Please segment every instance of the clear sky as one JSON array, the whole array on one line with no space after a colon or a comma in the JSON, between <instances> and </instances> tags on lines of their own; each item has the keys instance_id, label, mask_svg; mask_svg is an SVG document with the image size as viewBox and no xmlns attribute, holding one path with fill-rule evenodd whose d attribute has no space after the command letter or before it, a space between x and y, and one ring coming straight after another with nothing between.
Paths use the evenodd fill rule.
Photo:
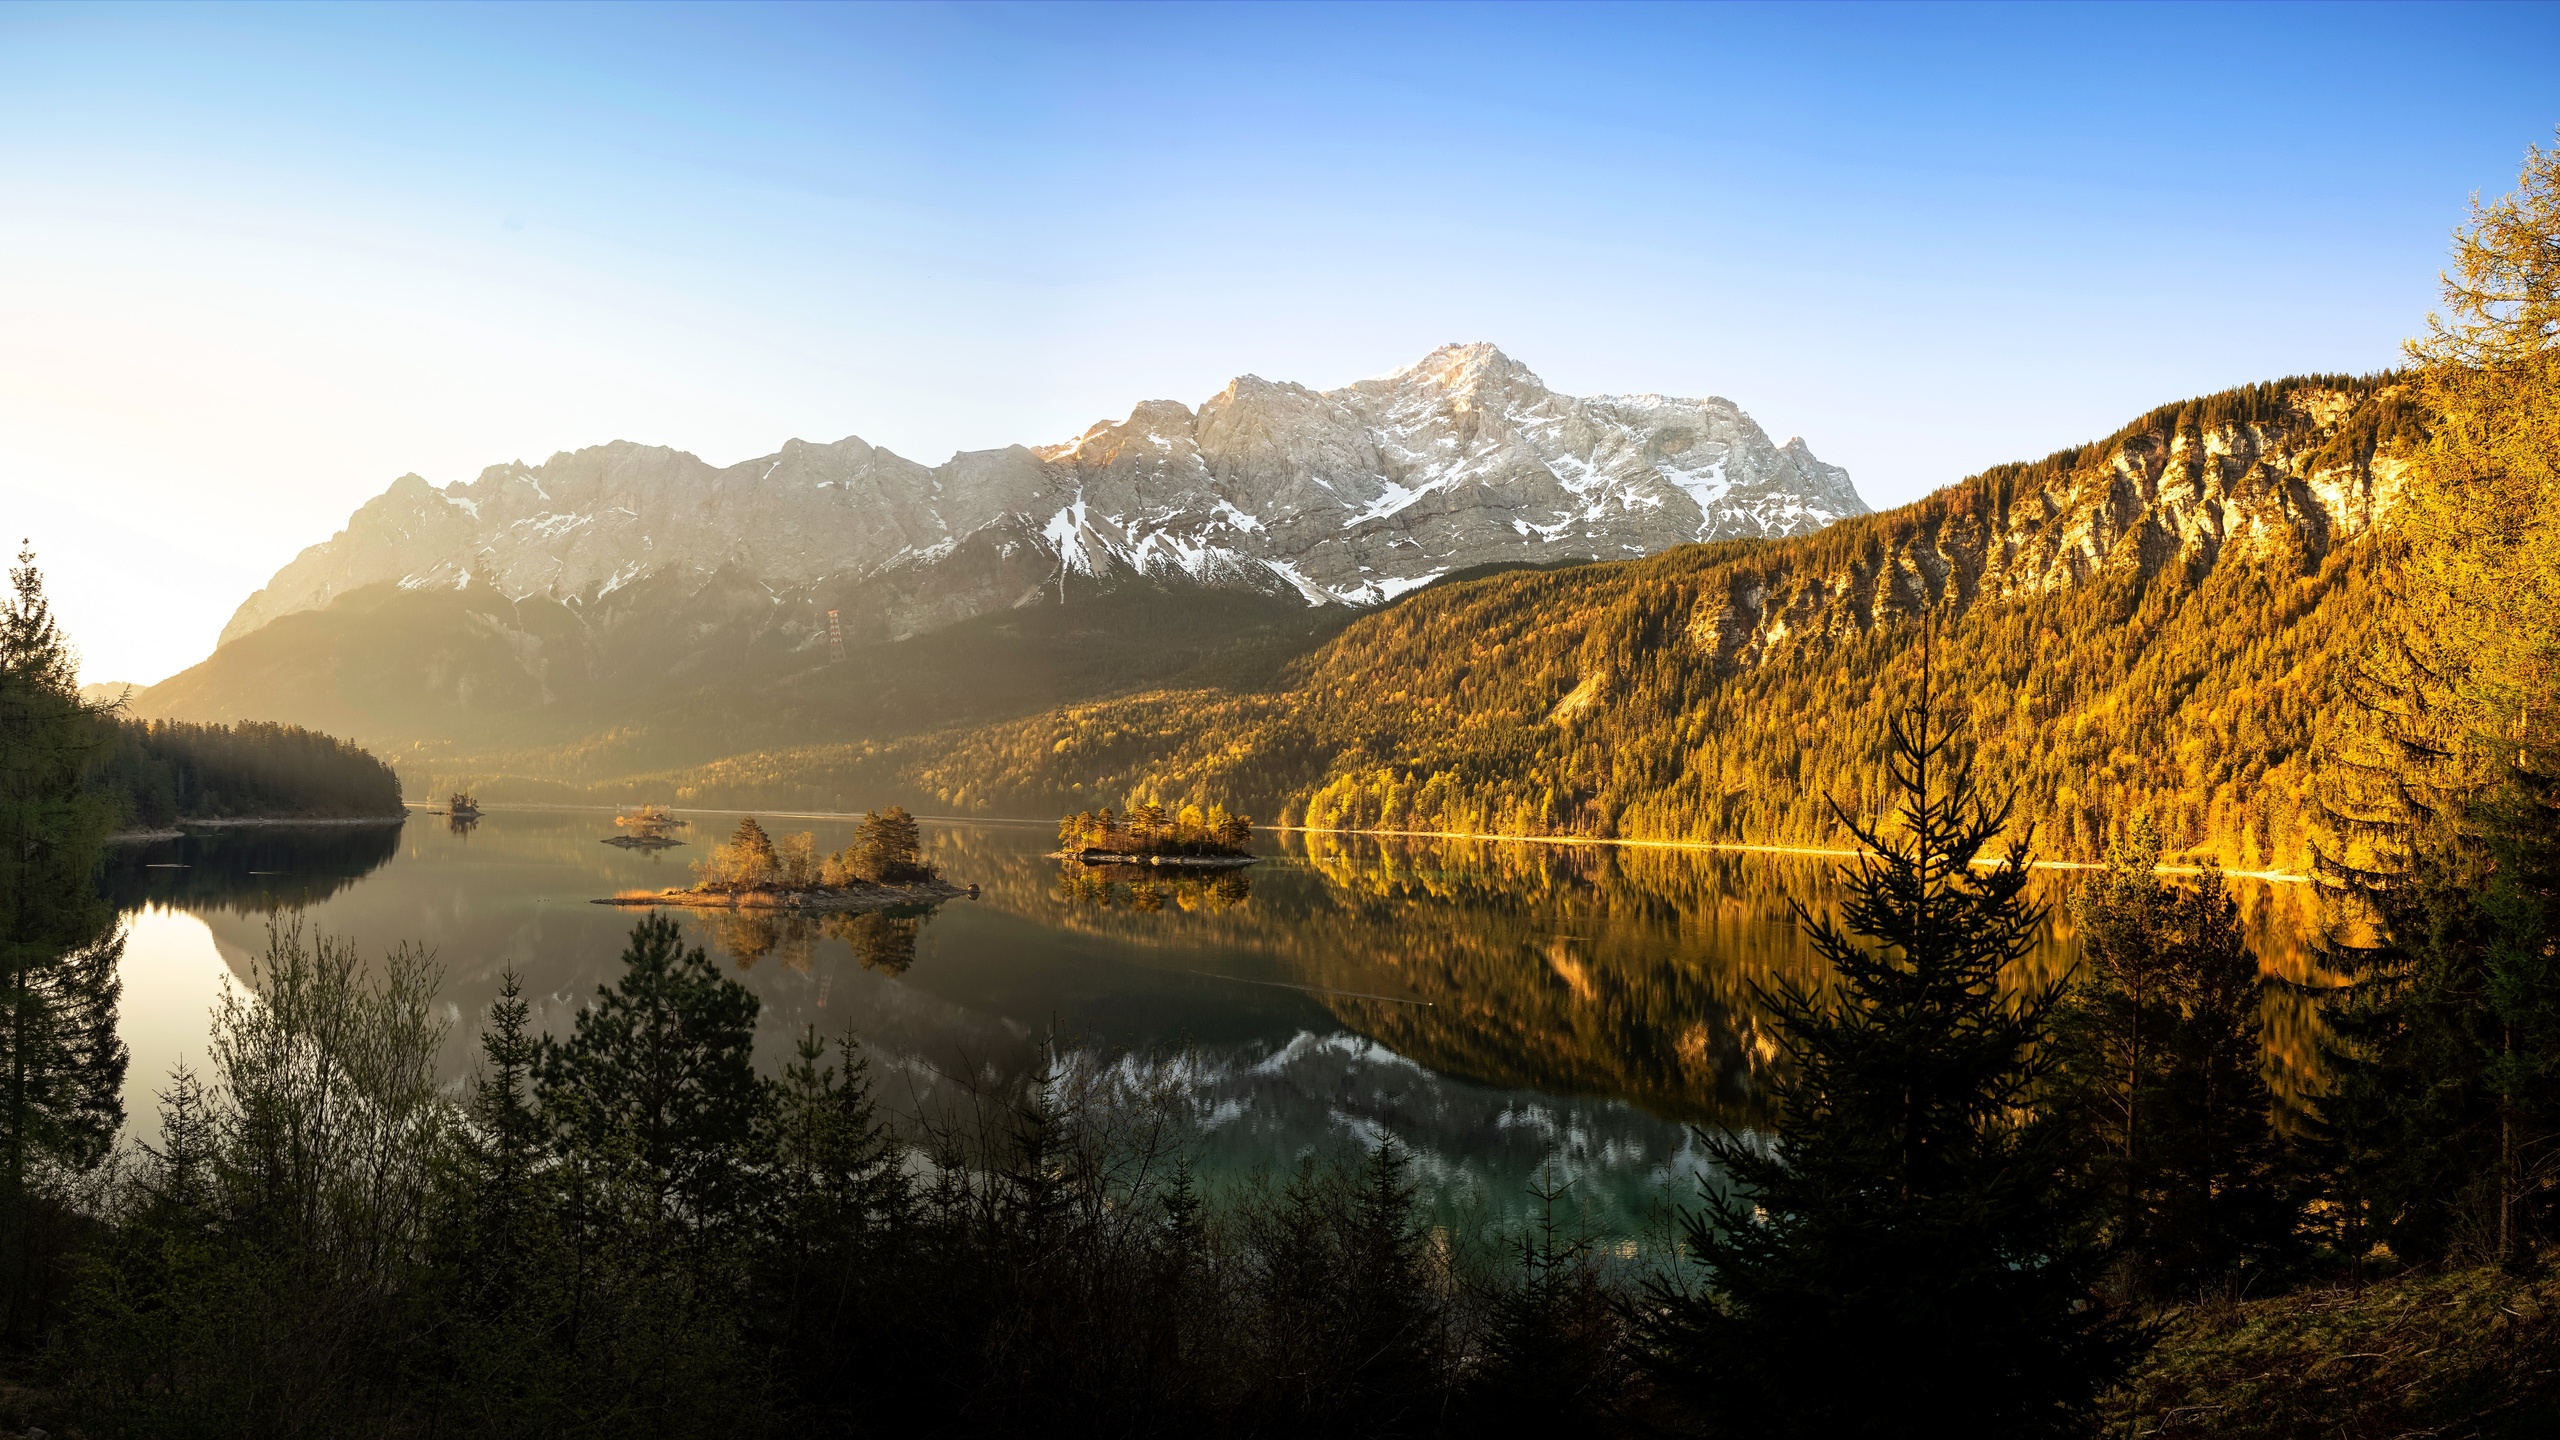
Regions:
<instances>
[{"instance_id":1,"label":"clear sky","mask_svg":"<svg viewBox=\"0 0 2560 1440\"><path fill-rule=\"evenodd\" d=\"M958 449L1062 439L1153 396L1196 403L1242 372L1326 387L1400 367L1443 341L1491 339L1565 392L1720 393L1850 472L1872 504L1897 504L1982 467L2101 435L2154 403L2293 372L2384 368L2423 318L2468 194L2499 194L2560 118L2560 6L1418 7L0 7L0 525L34 540L93 679L155 680L204 656L235 604L399 473L465 480L485 465L624 437L685 448L717 463L853 433L931 464Z\"/></svg>"}]
</instances>

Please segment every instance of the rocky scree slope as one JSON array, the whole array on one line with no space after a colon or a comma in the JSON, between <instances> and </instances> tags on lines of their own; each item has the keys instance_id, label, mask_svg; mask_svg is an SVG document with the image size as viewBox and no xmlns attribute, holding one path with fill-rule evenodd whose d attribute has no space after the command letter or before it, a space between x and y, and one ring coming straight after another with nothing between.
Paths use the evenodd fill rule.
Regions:
<instances>
[{"instance_id":1,"label":"rocky scree slope","mask_svg":"<svg viewBox=\"0 0 2560 1440\"><path fill-rule=\"evenodd\" d=\"M852 438L824 445L792 441L776 454L719 469L674 449L620 442L486 470L474 481L441 487L407 475L358 510L341 533L306 550L239 607L220 637L226 645L278 619L378 583L590 604L648 576L737 576L781 594L815 593L863 635L899 639L986 612L1139 580L1245 588L1313 605L1378 603L1456 570L1489 563L1645 554L1701 539L1802 533L1867 510L1844 471L1816 460L1800 439L1776 446L1739 408L1722 398L1564 397L1489 344L1444 347L1404 371L1327 392L1245 376L1195 409L1156 400L1061 445L964 453L931 468Z\"/></svg>"},{"instance_id":2,"label":"rocky scree slope","mask_svg":"<svg viewBox=\"0 0 2560 1440\"><path fill-rule=\"evenodd\" d=\"M1909 506L1790 539L1693 547L1653 558L1443 586L1360 620L1302 660L1275 692L1160 691L887 746L814 747L649 778L642 787L785 800L794 790L908 786L936 805L1031 815L1150 796L1214 798L1316 827L1839 844L1828 798L1864 814L1885 805L1883 737L1917 683L1917 620L1939 626L1939 699L1961 721L1992 791L2012 789L2045 854L2094 859L2116 826L2148 809L2171 841L2251 866L2300 863L2314 740L2336 676L2372 635L2371 536L2421 425L2391 378L2308 377L2162 407L2101 442L1984 473Z\"/></svg>"}]
</instances>

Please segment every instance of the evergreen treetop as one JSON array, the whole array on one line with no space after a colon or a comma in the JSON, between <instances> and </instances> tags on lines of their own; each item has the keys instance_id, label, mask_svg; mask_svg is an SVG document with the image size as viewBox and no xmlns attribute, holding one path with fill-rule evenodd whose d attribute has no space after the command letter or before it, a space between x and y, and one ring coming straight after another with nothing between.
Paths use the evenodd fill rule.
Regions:
<instances>
[{"instance_id":1,"label":"evergreen treetop","mask_svg":"<svg viewBox=\"0 0 2560 1440\"><path fill-rule=\"evenodd\" d=\"M2016 990L2005 981L2035 944L2045 913L2024 898L2029 863L2022 843L1993 865L1976 864L2005 828L2008 807L1984 800L1931 717L1925 659L1919 708L1892 727L1892 775L1903 801L1894 832L1840 815L1865 846L1837 921L1799 911L1799 921L1837 976L1836 994L1789 986L1766 994L1789 1066L1772 1135L1702 1134L1702 1141L1733 1183L1684 1219L1696 1284L1655 1283L1647 1332L1659 1364L1719 1433L1758 1436L1908 1435L1915 1424L1978 1436L2060 1435L2080 1431L2127 1355L2123 1334L2090 1294L2101 1260L2067 1127L2039 1108L2059 985ZM1837 1369L1850 1356L1861 1373L1843 1385Z\"/></svg>"},{"instance_id":2,"label":"evergreen treetop","mask_svg":"<svg viewBox=\"0 0 2560 1440\"><path fill-rule=\"evenodd\" d=\"M116 912L96 886L114 807L90 782L103 743L97 712L77 695L77 659L53 618L33 555L22 550L0 609L0 1335L16 1336L37 1319L53 1281L33 1245L51 1178L92 1168L108 1156L123 1118L120 1092L128 1055L116 1027L123 937Z\"/></svg>"},{"instance_id":3,"label":"evergreen treetop","mask_svg":"<svg viewBox=\"0 0 2560 1440\"><path fill-rule=\"evenodd\" d=\"M631 1199L637 1213L630 1218L659 1246L671 1245L726 1227L744 1215L748 1200L747 1140L756 1132L764 1088L752 1064L754 1024L760 1005L753 993L719 973L700 946L686 947L675 921L654 912L637 925L623 956L624 975L578 1014L570 1039L545 1039L537 1086L542 1106L581 1165Z\"/></svg>"}]
</instances>

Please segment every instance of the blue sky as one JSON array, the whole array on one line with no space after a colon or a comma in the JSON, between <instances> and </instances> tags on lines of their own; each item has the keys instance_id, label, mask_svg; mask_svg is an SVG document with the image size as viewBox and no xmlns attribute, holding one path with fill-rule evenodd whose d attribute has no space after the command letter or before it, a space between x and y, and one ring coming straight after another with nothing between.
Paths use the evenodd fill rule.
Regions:
<instances>
[{"instance_id":1,"label":"blue sky","mask_svg":"<svg viewBox=\"0 0 2560 1440\"><path fill-rule=\"evenodd\" d=\"M617 437L675 445L724 464L799 438L862 437L932 463L961 448L1061 439L1152 396L1195 403L1241 372L1328 386L1396 368L1446 340L1492 339L1563 391L1720 393L1850 471L1872 504L1900 503L1979 468L2100 435L2156 402L2292 372L2382 368L2422 321L2467 195L2501 193L2560 117L2560 7L1272 7L0 8L0 494L41 551L94 678L156 679L201 657L238 599L404 470L438 481Z\"/></svg>"}]
</instances>

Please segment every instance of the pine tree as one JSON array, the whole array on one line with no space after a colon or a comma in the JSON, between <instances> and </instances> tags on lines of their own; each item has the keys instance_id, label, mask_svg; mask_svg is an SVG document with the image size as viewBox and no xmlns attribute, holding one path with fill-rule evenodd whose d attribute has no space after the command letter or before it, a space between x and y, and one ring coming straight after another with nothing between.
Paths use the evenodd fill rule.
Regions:
<instances>
[{"instance_id":1,"label":"pine tree","mask_svg":"<svg viewBox=\"0 0 2560 1440\"><path fill-rule=\"evenodd\" d=\"M2331 1083L2319 1114L2344 1247L2358 1259L2380 1244L2396 1261L2519 1261L2554 1231L2555 1188L2560 1182L2560 998L2560 837L2551 782L2518 770L2504 784L2426 826L2391 879L2365 894L2378 936L2370 946L2335 948L2333 962L2352 977L2326 997Z\"/></svg>"},{"instance_id":2,"label":"pine tree","mask_svg":"<svg viewBox=\"0 0 2560 1440\"><path fill-rule=\"evenodd\" d=\"M2262 1009L2267 983L2257 958L2246 945L2238 907L2218 866L2207 863L2196 881L2177 895L2167 926L2177 1019L2167 1038L2171 1057L2153 1130L2151 1158L2160 1194L2150 1238L2151 1286L2161 1294L2187 1294L2205 1286L2248 1291L2262 1275L2281 1274L2301 1258L2301 1199L2295 1156L2276 1129L2272 1096L2265 1081Z\"/></svg>"},{"instance_id":3,"label":"pine tree","mask_svg":"<svg viewBox=\"0 0 2560 1440\"><path fill-rule=\"evenodd\" d=\"M2071 908L2082 938L2085 975L2055 1014L2062 1083L2086 1127L2093 1149L2092 1172L2108 1196L2110 1243L2121 1256L2147 1257L2158 1206L2156 1166L2151 1151L2173 1060L2169 1039L2178 1017L2168 929L2173 896L2156 874L2161 844L2148 816L2138 818L2109 850L2106 869L2073 894Z\"/></svg>"},{"instance_id":4,"label":"pine tree","mask_svg":"<svg viewBox=\"0 0 2560 1440\"><path fill-rule=\"evenodd\" d=\"M541 1038L527 1031L530 1009L515 971L509 967L481 1038L483 1068L472 1084L469 1118L458 1156L469 1213L469 1244L464 1259L476 1302L495 1310L509 1309L538 1243L544 1219L543 1166L548 1152L543 1117L535 1106L533 1088L542 1051Z\"/></svg>"},{"instance_id":5,"label":"pine tree","mask_svg":"<svg viewBox=\"0 0 2560 1440\"><path fill-rule=\"evenodd\" d=\"M1162 1220L1156 1238L1156 1253L1160 1269L1159 1282L1177 1304L1187 1299L1188 1283L1202 1270L1208 1238L1204 1199L1200 1193L1188 1155L1177 1155L1172 1173L1159 1187L1156 1203Z\"/></svg>"},{"instance_id":6,"label":"pine tree","mask_svg":"<svg viewBox=\"0 0 2560 1440\"><path fill-rule=\"evenodd\" d=\"M2506 784L2473 809L2492 868L2479 902L2486 935L2486 992L2498 1025L2498 1052L2490 1068L2491 1088L2498 1098L2499 1256L2509 1262L2520 1258L2532 1243L2549 1241L2560 1206L2560 780L2518 769Z\"/></svg>"},{"instance_id":7,"label":"pine tree","mask_svg":"<svg viewBox=\"0 0 2560 1440\"><path fill-rule=\"evenodd\" d=\"M1754 1436L1900 1436L1919 1428L1978 1436L2062 1435L2085 1429L2097 1396L2122 1370L2128 1346L2089 1291L2102 1259L2065 1127L2034 1107L2049 1066L2055 987L2004 995L2002 976L2033 949L2044 915L2023 897L2029 871L2023 844L1986 870L1974 863L2004 828L2008 809L1984 801L1930 718L1925 659L1919 710L1893 728L1892 776L1903 801L1898 835L1841 815L1870 852L1851 876L1839 921L1798 917L1838 978L1834 1000L1789 987L1767 995L1791 1068L1771 1136L1702 1135L1733 1184L1683 1221L1696 1284L1651 1285L1646 1338L1659 1374L1714 1433Z\"/></svg>"},{"instance_id":8,"label":"pine tree","mask_svg":"<svg viewBox=\"0 0 2560 1440\"><path fill-rule=\"evenodd\" d=\"M1566 1233L1556 1210L1569 1189L1544 1171L1531 1193L1538 1203L1537 1219L1517 1238L1518 1268L1510 1284L1494 1293L1467 1398L1475 1427L1505 1433L1553 1433L1560 1428L1584 1426L1613 1412L1624 1382L1623 1326L1610 1290L1602 1280L1588 1235Z\"/></svg>"},{"instance_id":9,"label":"pine tree","mask_svg":"<svg viewBox=\"0 0 2560 1440\"><path fill-rule=\"evenodd\" d=\"M2344 1245L2359 1258L2378 1242L2399 1258L2520 1258L2547 1199L2560 1128L2560 1096L2541 1057L2560 1039L2547 1019L2560 1005L2546 882L2554 839L2552 796L2560 778L2560 553L2560 150L2530 149L2515 193L2474 209L2443 287L2448 312L2411 346L2431 420L2384 539L2391 623L2352 691L2348 724L2330 764L2329 841L2314 859L2331 895L2375 921L2371 944L2333 946L2330 966L2347 977L2328 998L2334 1083L2320 1110Z\"/></svg>"},{"instance_id":10,"label":"pine tree","mask_svg":"<svg viewBox=\"0 0 2560 1440\"><path fill-rule=\"evenodd\" d=\"M1355 1171L1303 1157L1257 1237L1260 1269L1257 1328L1264 1351L1257 1366L1274 1425L1331 1434L1394 1435L1428 1428L1426 1407L1437 1394L1449 1351L1433 1293L1436 1284L1428 1231L1420 1223L1409 1155L1389 1139L1372 1148Z\"/></svg>"},{"instance_id":11,"label":"pine tree","mask_svg":"<svg viewBox=\"0 0 2560 1440\"><path fill-rule=\"evenodd\" d=\"M922 860L920 832L914 817L901 806L892 806L884 811L866 813L858 829L849 868L855 877L874 884L903 884L934 878L934 868Z\"/></svg>"},{"instance_id":12,"label":"pine tree","mask_svg":"<svg viewBox=\"0 0 2560 1440\"><path fill-rule=\"evenodd\" d=\"M1128 827L1142 844L1152 840L1165 825L1166 814L1162 804L1149 798L1132 808L1127 819Z\"/></svg>"},{"instance_id":13,"label":"pine tree","mask_svg":"<svg viewBox=\"0 0 2560 1440\"><path fill-rule=\"evenodd\" d=\"M104 739L97 717L77 696L77 661L51 614L32 552L22 550L0 613L0 1309L11 1334L21 1333L51 1301L49 1263L36 1249L35 1209L51 1172L88 1169L105 1158L123 1119L120 1096L127 1056L116 1029L122 937L113 908L98 893L96 879L112 817L110 803L86 783L89 769L103 755Z\"/></svg>"},{"instance_id":14,"label":"pine tree","mask_svg":"<svg viewBox=\"0 0 2560 1440\"><path fill-rule=\"evenodd\" d=\"M2467 847L2440 842L2406 849L2389 881L2361 896L2376 924L2373 944L2331 946L2326 963L2350 978L2324 993L2324 1068L2330 1080L2316 1116L2326 1179L2336 1212L2334 1242L2348 1260L2436 1261L2461 1248L2488 1259L2480 1240L2496 1198L2489 1193L2496 1114L2487 1068L2500 1047L2496 1018L2486 1007L2485 936L2476 901L2484 876Z\"/></svg>"},{"instance_id":15,"label":"pine tree","mask_svg":"<svg viewBox=\"0 0 2560 1440\"><path fill-rule=\"evenodd\" d=\"M706 1264L748 1213L755 1149L768 1096L751 1063L758 1002L751 991L719 974L701 947L685 947L675 921L654 913L636 925L623 955L625 974L579 1014L567 1042L545 1038L537 1085L540 1104L582 1179L603 1195L611 1223L632 1227L643 1267L682 1257Z\"/></svg>"},{"instance_id":16,"label":"pine tree","mask_svg":"<svg viewBox=\"0 0 2560 1440\"><path fill-rule=\"evenodd\" d=\"M1437 1389L1446 1346L1430 1296L1435 1281L1429 1259L1429 1234L1420 1221L1409 1153L1389 1137L1369 1151L1345 1226L1344 1241L1349 1293L1344 1297L1348 1371L1353 1397L1351 1410L1372 1433L1395 1433L1413 1427L1427 1398Z\"/></svg>"},{"instance_id":17,"label":"pine tree","mask_svg":"<svg viewBox=\"0 0 2560 1440\"><path fill-rule=\"evenodd\" d=\"M850 1034L838 1044L838 1062L828 1063L828 1045L811 1029L803 1034L776 1090L758 1265L755 1313L769 1344L790 1358L789 1371L802 1377L803 1398L824 1413L846 1416L866 1398L861 1381L875 1370L863 1360L877 1342L871 1330L876 1319L894 1314L900 1300L891 1290L914 1219L912 1191L901 1167L902 1149L879 1116L872 1098L866 1060Z\"/></svg>"},{"instance_id":18,"label":"pine tree","mask_svg":"<svg viewBox=\"0 0 2560 1440\"><path fill-rule=\"evenodd\" d=\"M2088 1135L2091 1176L2107 1196L2108 1238L2119 1283L2130 1293L2157 1298L2249 1282L2257 1271L2293 1258L2296 1208L2287 1157L2274 1129L2272 1101L2262 1075L2261 971L2241 932L2237 907L2218 868L2208 864L2195 886L2179 889L2158 877L2158 835L2145 818L2132 824L2110 853L2108 869L2073 895L2072 907L2084 941L2084 970L2057 1015L2058 1091Z\"/></svg>"},{"instance_id":19,"label":"pine tree","mask_svg":"<svg viewBox=\"0 0 2560 1440\"><path fill-rule=\"evenodd\" d=\"M214 1202L212 1169L219 1135L201 1083L183 1060L173 1068L168 1089L158 1092L161 1143L140 1146L146 1167L141 1185L146 1216L156 1217L162 1230L177 1232L198 1230L209 1220Z\"/></svg>"},{"instance_id":20,"label":"pine tree","mask_svg":"<svg viewBox=\"0 0 2560 1440\"><path fill-rule=\"evenodd\" d=\"M565 1421L563 1398L575 1389L576 1358L552 1342L575 1292L564 1284L563 1195L553 1163L552 1134L534 1094L543 1038L529 1030L530 1010L515 970L508 968L480 1039L482 1062L454 1128L436 1243L440 1277L448 1282L442 1313L456 1321L439 1338L444 1375L437 1402L454 1428L467 1433L540 1434Z\"/></svg>"}]
</instances>

